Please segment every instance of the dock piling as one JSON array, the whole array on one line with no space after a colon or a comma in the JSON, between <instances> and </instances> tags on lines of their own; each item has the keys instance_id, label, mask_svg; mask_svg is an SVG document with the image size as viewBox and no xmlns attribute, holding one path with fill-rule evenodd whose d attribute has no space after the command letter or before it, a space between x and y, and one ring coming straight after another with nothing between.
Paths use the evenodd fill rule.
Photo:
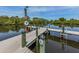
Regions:
<instances>
[{"instance_id":1,"label":"dock piling","mask_svg":"<svg viewBox=\"0 0 79 59\"><path fill-rule=\"evenodd\" d=\"M45 37L44 33L39 36L39 41L40 49L40 53L44 53L45 51Z\"/></svg>"},{"instance_id":2,"label":"dock piling","mask_svg":"<svg viewBox=\"0 0 79 59\"><path fill-rule=\"evenodd\" d=\"M39 50L39 44L38 33L38 28L36 28L36 51L38 54Z\"/></svg>"},{"instance_id":3,"label":"dock piling","mask_svg":"<svg viewBox=\"0 0 79 59\"><path fill-rule=\"evenodd\" d=\"M26 32L22 32L22 47L25 47L27 42L26 41Z\"/></svg>"}]
</instances>

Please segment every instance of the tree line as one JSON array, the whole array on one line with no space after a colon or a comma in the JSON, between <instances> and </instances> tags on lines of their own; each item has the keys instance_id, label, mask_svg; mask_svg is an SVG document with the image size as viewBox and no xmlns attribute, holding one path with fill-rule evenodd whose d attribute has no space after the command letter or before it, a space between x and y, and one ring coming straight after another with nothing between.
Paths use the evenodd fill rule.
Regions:
<instances>
[{"instance_id":1,"label":"tree line","mask_svg":"<svg viewBox=\"0 0 79 59\"><path fill-rule=\"evenodd\" d=\"M48 20L47 19L35 17L31 19L30 18L26 19L23 17L21 18L17 16L13 17L15 16L10 17L6 16L0 16L0 25L16 25L16 24L20 25L24 25L24 21L28 21L30 24L31 25L40 26L47 25L48 24Z\"/></svg>"},{"instance_id":2,"label":"tree line","mask_svg":"<svg viewBox=\"0 0 79 59\"><path fill-rule=\"evenodd\" d=\"M51 20L52 24L59 25L63 24L66 25L79 25L79 20L77 19L72 18L70 19L66 19L62 17L62 18L57 19L59 20L53 20L55 21Z\"/></svg>"},{"instance_id":3,"label":"tree line","mask_svg":"<svg viewBox=\"0 0 79 59\"><path fill-rule=\"evenodd\" d=\"M23 24L25 20L24 18L20 18L17 16L13 17L15 16L10 17L6 16L0 16L0 25L15 25L16 23L21 24Z\"/></svg>"},{"instance_id":4,"label":"tree line","mask_svg":"<svg viewBox=\"0 0 79 59\"><path fill-rule=\"evenodd\" d=\"M62 18L64 17L57 19L59 20L50 20L42 18L36 17L35 17L31 19L29 18L28 20L23 17L21 17L21 18L17 16L13 17L15 16L10 17L6 16L0 16L0 25L13 25L18 24L23 25L25 23L23 22L27 20L30 24L31 25L39 26L43 26L48 24L61 25L59 24L72 25L79 25L79 20L77 19L72 19L74 18L67 20L69 19Z\"/></svg>"}]
</instances>

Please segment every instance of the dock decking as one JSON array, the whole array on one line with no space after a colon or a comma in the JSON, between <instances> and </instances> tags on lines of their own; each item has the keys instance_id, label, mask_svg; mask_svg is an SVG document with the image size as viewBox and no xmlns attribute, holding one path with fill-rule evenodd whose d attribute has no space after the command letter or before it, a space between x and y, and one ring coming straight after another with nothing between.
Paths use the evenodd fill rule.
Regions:
<instances>
[{"instance_id":1,"label":"dock decking","mask_svg":"<svg viewBox=\"0 0 79 59\"><path fill-rule=\"evenodd\" d=\"M22 39L22 35L18 35L18 36L13 37L0 42L0 52L5 53L17 53L15 52L20 53L29 53L27 52L31 53L30 52L32 53L32 51L27 47L26 47L22 48L22 41L21 43ZM26 37L27 45L28 47L31 43L32 44L33 41L35 41L36 35L36 30L32 31L26 34ZM47 30L45 28L41 28L39 29L38 30L38 35L39 35L45 32Z\"/></svg>"}]
</instances>

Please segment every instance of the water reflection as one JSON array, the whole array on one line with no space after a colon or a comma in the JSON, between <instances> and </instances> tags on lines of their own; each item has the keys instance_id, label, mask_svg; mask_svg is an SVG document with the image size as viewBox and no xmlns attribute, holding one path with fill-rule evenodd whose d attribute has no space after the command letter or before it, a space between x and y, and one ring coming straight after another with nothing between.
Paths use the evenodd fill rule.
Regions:
<instances>
[{"instance_id":1,"label":"water reflection","mask_svg":"<svg viewBox=\"0 0 79 59\"><path fill-rule=\"evenodd\" d=\"M23 26L22 25L18 26L14 25L8 25L4 26L0 26L0 41L4 40L11 37L21 34L21 33L23 30Z\"/></svg>"},{"instance_id":2,"label":"water reflection","mask_svg":"<svg viewBox=\"0 0 79 59\"><path fill-rule=\"evenodd\" d=\"M66 34L63 33L50 31L50 35L48 35L48 39L49 39L47 43L46 44L45 51L48 53L72 53L70 52L75 53L79 53L79 36L75 35ZM75 31L79 31L79 27L65 27L65 30ZM51 25L51 28L58 29L63 29L61 27L57 26ZM65 34L64 35L61 37L61 34Z\"/></svg>"},{"instance_id":3,"label":"water reflection","mask_svg":"<svg viewBox=\"0 0 79 59\"><path fill-rule=\"evenodd\" d=\"M49 35L48 37L49 39L47 43L46 44L45 50L46 49L45 51L48 53L79 53L79 42L74 41L65 39L62 40L60 37L56 37L56 36Z\"/></svg>"},{"instance_id":4,"label":"water reflection","mask_svg":"<svg viewBox=\"0 0 79 59\"><path fill-rule=\"evenodd\" d=\"M21 25L18 26L14 25L6 25L4 26L0 26L0 32L7 32L11 30L12 31L17 31L17 32L22 28L24 27Z\"/></svg>"}]
</instances>

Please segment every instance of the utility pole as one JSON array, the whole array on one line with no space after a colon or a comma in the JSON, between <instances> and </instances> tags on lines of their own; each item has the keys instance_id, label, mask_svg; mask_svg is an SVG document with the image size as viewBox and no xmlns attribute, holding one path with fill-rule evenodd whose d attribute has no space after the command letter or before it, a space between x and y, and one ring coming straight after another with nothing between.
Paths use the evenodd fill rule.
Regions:
<instances>
[{"instance_id":1,"label":"utility pole","mask_svg":"<svg viewBox=\"0 0 79 59\"><path fill-rule=\"evenodd\" d=\"M28 7L27 5L24 9L24 16L26 17L24 17L27 21L29 17L27 14L27 11Z\"/></svg>"},{"instance_id":2,"label":"utility pole","mask_svg":"<svg viewBox=\"0 0 79 59\"><path fill-rule=\"evenodd\" d=\"M28 7L27 5L24 9L25 17L27 16L27 11Z\"/></svg>"}]
</instances>

